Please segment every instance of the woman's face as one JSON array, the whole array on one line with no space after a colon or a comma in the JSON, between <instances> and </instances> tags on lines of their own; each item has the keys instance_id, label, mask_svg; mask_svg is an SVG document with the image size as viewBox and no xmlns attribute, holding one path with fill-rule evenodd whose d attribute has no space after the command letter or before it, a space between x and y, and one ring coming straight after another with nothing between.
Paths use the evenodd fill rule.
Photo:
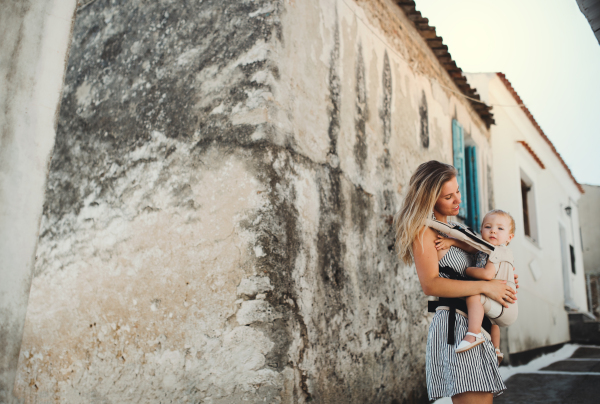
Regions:
<instances>
[{"instance_id":1,"label":"woman's face","mask_svg":"<svg viewBox=\"0 0 600 404\"><path fill-rule=\"evenodd\" d=\"M459 211L459 207L461 200L461 196L456 177L453 177L452 179L443 184L440 195L438 199L435 204L434 208L435 212L443 216L456 216Z\"/></svg>"}]
</instances>

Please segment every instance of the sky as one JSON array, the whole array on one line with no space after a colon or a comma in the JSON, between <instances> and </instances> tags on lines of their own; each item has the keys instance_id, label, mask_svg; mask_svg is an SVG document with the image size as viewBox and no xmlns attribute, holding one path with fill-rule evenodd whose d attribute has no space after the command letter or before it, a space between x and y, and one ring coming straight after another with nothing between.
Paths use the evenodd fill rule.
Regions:
<instances>
[{"instance_id":1,"label":"sky","mask_svg":"<svg viewBox=\"0 0 600 404\"><path fill-rule=\"evenodd\" d=\"M583 184L600 185L600 47L587 20L579 9L576 0L415 0L417 8L442 37L457 65L465 72L503 72L511 83L544 132L548 136L571 170L577 181Z\"/></svg>"}]
</instances>

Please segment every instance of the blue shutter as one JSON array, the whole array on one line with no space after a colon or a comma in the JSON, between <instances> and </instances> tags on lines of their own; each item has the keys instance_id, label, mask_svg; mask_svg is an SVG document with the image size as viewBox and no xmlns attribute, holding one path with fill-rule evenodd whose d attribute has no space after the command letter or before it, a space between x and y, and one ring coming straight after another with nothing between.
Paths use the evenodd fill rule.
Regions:
<instances>
[{"instance_id":1,"label":"blue shutter","mask_svg":"<svg viewBox=\"0 0 600 404\"><path fill-rule=\"evenodd\" d=\"M457 169L458 173L457 179L462 198L462 200L459 212L459 216L463 218L467 217L467 205L468 207L467 199L466 180L465 176L466 172L465 167L465 157L463 127L455 120L452 121L453 145L453 152L454 156L453 161L453 166Z\"/></svg>"},{"instance_id":2,"label":"blue shutter","mask_svg":"<svg viewBox=\"0 0 600 404\"><path fill-rule=\"evenodd\" d=\"M465 148L466 156L466 168L467 184L468 204L467 225L479 233L480 222L479 197L477 163L477 155L475 146L469 146Z\"/></svg>"}]
</instances>

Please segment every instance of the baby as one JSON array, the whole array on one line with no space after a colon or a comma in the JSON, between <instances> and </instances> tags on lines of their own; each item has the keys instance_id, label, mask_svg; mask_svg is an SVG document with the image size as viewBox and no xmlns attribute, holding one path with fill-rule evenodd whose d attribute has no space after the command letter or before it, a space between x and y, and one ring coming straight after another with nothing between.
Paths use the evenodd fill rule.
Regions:
<instances>
[{"instance_id":1,"label":"baby","mask_svg":"<svg viewBox=\"0 0 600 404\"><path fill-rule=\"evenodd\" d=\"M494 246L507 246L514 236L515 226L514 220L510 214L501 210L492 210L486 214L482 221L481 234L483 239ZM464 273L471 278L483 280L492 280L496 275L497 269L494 263L488 261L488 256L461 241L439 235L436 241L436 249L443 250L454 246L471 253L477 253L477 267L467 267ZM484 308L479 294L465 298L468 310L468 332L456 349L457 353L466 351L484 342L481 332L481 328L484 315ZM500 363L504 355L499 350L500 338L500 331L498 325L493 324L491 329L490 336Z\"/></svg>"}]
</instances>

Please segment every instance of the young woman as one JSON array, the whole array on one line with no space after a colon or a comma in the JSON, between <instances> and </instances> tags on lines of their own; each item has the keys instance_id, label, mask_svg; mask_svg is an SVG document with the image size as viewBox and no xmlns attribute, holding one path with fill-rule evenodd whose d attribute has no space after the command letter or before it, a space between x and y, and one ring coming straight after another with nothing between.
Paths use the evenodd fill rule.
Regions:
<instances>
[{"instance_id":1,"label":"young woman","mask_svg":"<svg viewBox=\"0 0 600 404\"><path fill-rule=\"evenodd\" d=\"M407 264L415 263L422 289L426 295L441 297L428 334L426 361L427 385L430 400L451 396L454 404L491 404L494 396L504 391L505 386L499 373L495 349L487 335L484 343L464 353L457 354L454 349L466 334L468 326L466 305L460 297L483 294L507 307L516 300L516 291L506 285L506 281L468 281L461 274L467 266L472 266L472 257L464 251L455 247L442 251L437 251L435 245L438 233L424 224L432 214L438 221L447 222L447 217L458 215L461 198L456 178L457 172L453 166L436 161L430 161L420 165L411 178L408 191L402 207L395 217L396 231L396 244L399 256Z\"/></svg>"}]
</instances>

